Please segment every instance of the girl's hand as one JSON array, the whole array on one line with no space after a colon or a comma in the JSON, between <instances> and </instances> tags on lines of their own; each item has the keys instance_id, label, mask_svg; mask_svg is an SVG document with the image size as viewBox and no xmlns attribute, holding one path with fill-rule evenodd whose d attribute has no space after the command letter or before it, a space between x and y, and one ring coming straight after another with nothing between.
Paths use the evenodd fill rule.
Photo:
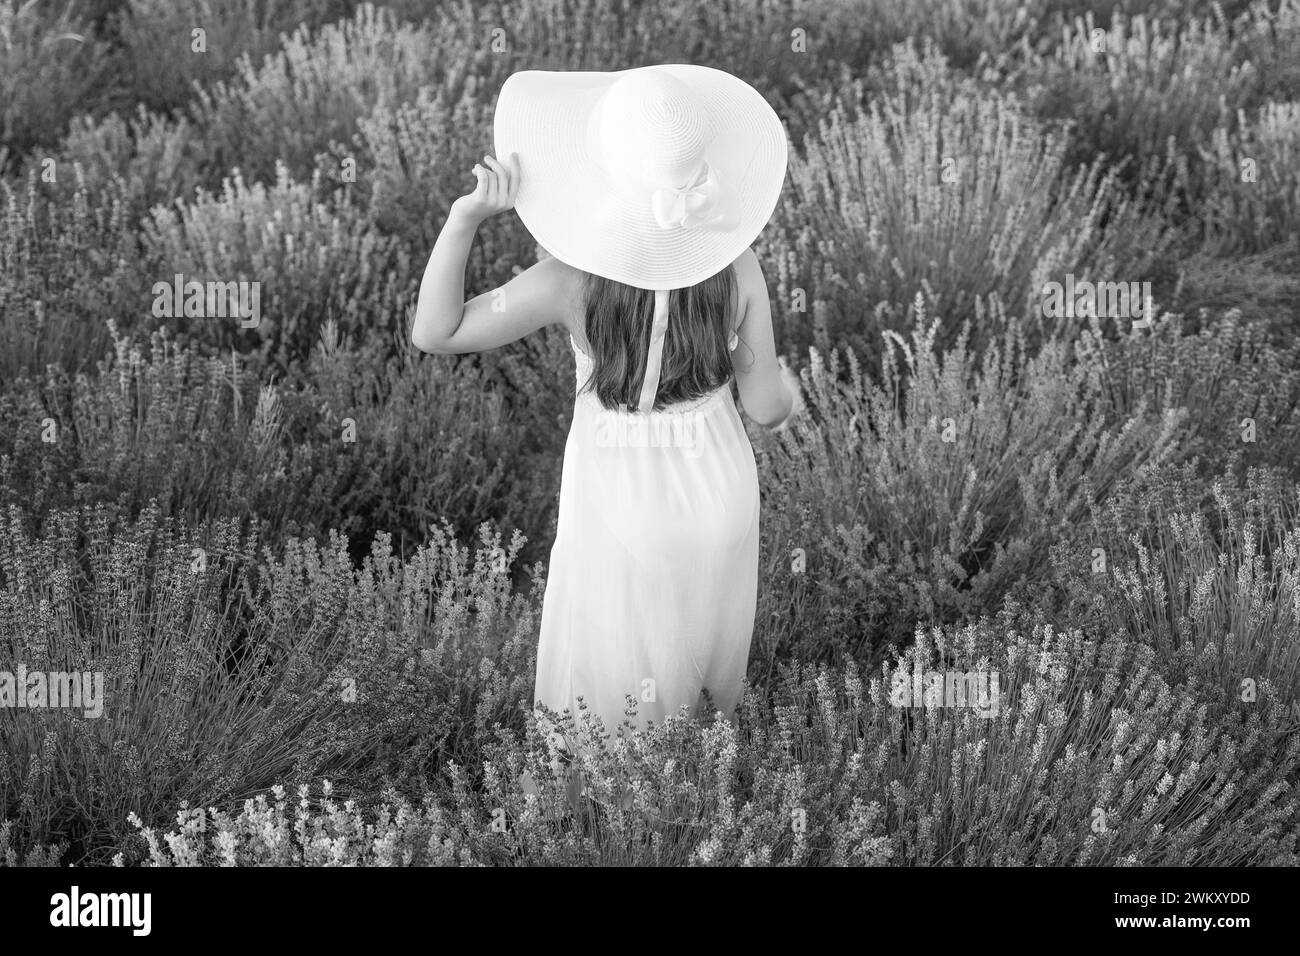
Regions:
<instances>
[{"instance_id":1,"label":"girl's hand","mask_svg":"<svg viewBox=\"0 0 1300 956\"><path fill-rule=\"evenodd\" d=\"M792 407L789 415L775 430L784 431L792 420L801 414L804 409L804 405L800 380L798 376L790 367L784 356L778 356L778 363L780 367L780 376L792 395Z\"/></svg>"},{"instance_id":2,"label":"girl's hand","mask_svg":"<svg viewBox=\"0 0 1300 956\"><path fill-rule=\"evenodd\" d=\"M792 406L791 417L800 413L804 407L801 382L799 376L789 365L787 359L783 356L778 356L781 378L792 394Z\"/></svg>"},{"instance_id":3,"label":"girl's hand","mask_svg":"<svg viewBox=\"0 0 1300 956\"><path fill-rule=\"evenodd\" d=\"M478 184L472 192L455 200L452 205L452 214L464 217L476 224L496 214L514 207L520 177L517 154L511 154L508 165L504 165L490 155L484 155L484 165L478 163L472 168Z\"/></svg>"}]
</instances>

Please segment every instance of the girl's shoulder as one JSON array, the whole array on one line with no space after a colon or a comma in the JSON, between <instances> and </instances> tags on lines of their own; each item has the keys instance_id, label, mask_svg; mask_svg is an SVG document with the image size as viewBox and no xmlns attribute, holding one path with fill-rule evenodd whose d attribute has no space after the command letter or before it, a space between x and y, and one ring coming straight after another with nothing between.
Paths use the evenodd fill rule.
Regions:
<instances>
[{"instance_id":1,"label":"girl's shoulder","mask_svg":"<svg viewBox=\"0 0 1300 956\"><path fill-rule=\"evenodd\" d=\"M752 295L755 290L764 286L765 282L759 261L752 247L746 247L732 264L736 274L738 290L743 298Z\"/></svg>"},{"instance_id":2,"label":"girl's shoulder","mask_svg":"<svg viewBox=\"0 0 1300 956\"><path fill-rule=\"evenodd\" d=\"M583 283L586 273L548 254L533 266L543 275L548 282L552 292L568 301L578 300L581 296Z\"/></svg>"},{"instance_id":3,"label":"girl's shoulder","mask_svg":"<svg viewBox=\"0 0 1300 956\"><path fill-rule=\"evenodd\" d=\"M537 271L555 284L557 289L571 288L579 284L585 273L567 264L539 247L542 254L531 268Z\"/></svg>"},{"instance_id":4,"label":"girl's shoulder","mask_svg":"<svg viewBox=\"0 0 1300 956\"><path fill-rule=\"evenodd\" d=\"M580 342L586 338L583 329L585 325L583 305L583 286L586 273L548 254L533 266L544 280L549 295L553 302L564 303L562 313L564 325L571 335L577 335Z\"/></svg>"},{"instance_id":5,"label":"girl's shoulder","mask_svg":"<svg viewBox=\"0 0 1300 956\"><path fill-rule=\"evenodd\" d=\"M751 303L760 298L766 299L767 293L766 282L756 255L751 247L746 247L732 264L736 280L736 322L737 328L743 323L750 309Z\"/></svg>"}]
</instances>

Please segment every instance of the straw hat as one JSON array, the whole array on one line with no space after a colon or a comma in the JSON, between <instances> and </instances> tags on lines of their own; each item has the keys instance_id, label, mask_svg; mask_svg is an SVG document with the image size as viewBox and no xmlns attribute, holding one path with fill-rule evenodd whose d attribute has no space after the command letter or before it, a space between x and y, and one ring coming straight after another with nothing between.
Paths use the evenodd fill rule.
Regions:
<instances>
[{"instance_id":1,"label":"straw hat","mask_svg":"<svg viewBox=\"0 0 1300 956\"><path fill-rule=\"evenodd\" d=\"M724 71L696 65L666 64L612 72L521 71L507 78L498 97L494 125L496 156L518 155L521 175L514 209L537 241L555 257L577 269L658 293L640 409L652 408L667 317L668 290L690 287L720 272L750 246L767 223L781 194L787 163L787 135L776 113L752 86Z\"/></svg>"},{"instance_id":2,"label":"straw hat","mask_svg":"<svg viewBox=\"0 0 1300 956\"><path fill-rule=\"evenodd\" d=\"M515 207L525 226L550 253L576 268L642 289L688 288L722 270L755 240L769 219L781 192L787 164L787 135L776 113L752 86L724 71L702 66L670 64L612 72L518 72L507 78L498 97L494 125L496 156L518 153L521 175Z\"/></svg>"}]
</instances>

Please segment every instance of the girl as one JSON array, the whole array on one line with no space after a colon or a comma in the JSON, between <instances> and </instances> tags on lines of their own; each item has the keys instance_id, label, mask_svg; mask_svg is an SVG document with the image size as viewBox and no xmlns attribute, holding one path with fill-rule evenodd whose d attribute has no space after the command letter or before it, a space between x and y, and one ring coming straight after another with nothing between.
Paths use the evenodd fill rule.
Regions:
<instances>
[{"instance_id":1,"label":"girl","mask_svg":"<svg viewBox=\"0 0 1300 956\"><path fill-rule=\"evenodd\" d=\"M696 66L664 65L611 73L522 71L506 79L495 116L496 153L474 167L476 189L455 201L423 275L412 334L412 342L426 353L453 354L497 348L551 324L567 330L576 365L576 399L563 462L558 524L545 591L534 698L555 712L586 710L606 733L697 708L703 691L730 718L741 694L757 601L759 493L754 455L729 389L733 376L746 414L761 425L781 426L796 406L798 383L776 354L766 283L751 245L772 213L784 182L787 148L782 123L756 90L726 72ZM486 217L513 208L549 256L497 289L464 302L464 267L476 228ZM570 754L580 748L571 735L561 735Z\"/></svg>"}]
</instances>

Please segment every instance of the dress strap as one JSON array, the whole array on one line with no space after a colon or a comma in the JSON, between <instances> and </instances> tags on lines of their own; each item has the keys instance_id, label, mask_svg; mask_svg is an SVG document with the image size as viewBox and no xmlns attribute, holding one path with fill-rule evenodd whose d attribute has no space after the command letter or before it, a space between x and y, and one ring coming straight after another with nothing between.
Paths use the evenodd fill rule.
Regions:
<instances>
[{"instance_id":1,"label":"dress strap","mask_svg":"<svg viewBox=\"0 0 1300 956\"><path fill-rule=\"evenodd\" d=\"M639 398L638 409L643 415L653 410L660 377L662 360L662 348L668 321L670 291L666 290L655 290L655 302L654 315L644 377Z\"/></svg>"}]
</instances>

